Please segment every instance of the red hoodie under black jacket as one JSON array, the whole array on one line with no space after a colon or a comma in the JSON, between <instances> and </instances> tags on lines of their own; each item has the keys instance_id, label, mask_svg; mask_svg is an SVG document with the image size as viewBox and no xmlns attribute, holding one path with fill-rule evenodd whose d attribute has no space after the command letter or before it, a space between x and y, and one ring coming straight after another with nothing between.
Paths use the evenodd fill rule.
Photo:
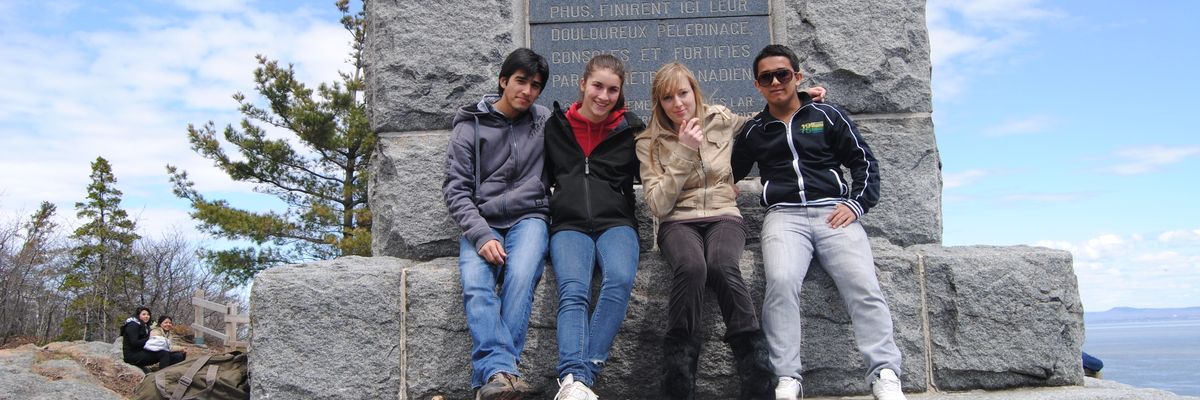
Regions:
<instances>
[{"instance_id":1,"label":"red hoodie under black jacket","mask_svg":"<svg viewBox=\"0 0 1200 400\"><path fill-rule=\"evenodd\" d=\"M599 232L616 226L629 226L637 230L633 184L639 173L639 163L636 153L634 135L645 129L645 125L635 114L625 113L622 121L585 156L570 122L561 106L555 101L553 113L545 128L545 146L546 158L544 168L548 171L552 193L550 200L551 234L565 230L571 230L588 233Z\"/></svg>"}]
</instances>

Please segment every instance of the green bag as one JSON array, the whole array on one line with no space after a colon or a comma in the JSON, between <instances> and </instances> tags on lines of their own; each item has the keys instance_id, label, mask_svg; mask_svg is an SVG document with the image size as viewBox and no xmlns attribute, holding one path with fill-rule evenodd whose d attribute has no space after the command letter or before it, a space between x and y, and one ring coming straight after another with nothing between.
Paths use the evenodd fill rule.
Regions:
<instances>
[{"instance_id":1,"label":"green bag","mask_svg":"<svg viewBox=\"0 0 1200 400\"><path fill-rule=\"evenodd\" d=\"M147 376L137 387L132 400L186 400L195 399L250 400L247 356L239 350L218 355L212 355L183 361Z\"/></svg>"}]
</instances>

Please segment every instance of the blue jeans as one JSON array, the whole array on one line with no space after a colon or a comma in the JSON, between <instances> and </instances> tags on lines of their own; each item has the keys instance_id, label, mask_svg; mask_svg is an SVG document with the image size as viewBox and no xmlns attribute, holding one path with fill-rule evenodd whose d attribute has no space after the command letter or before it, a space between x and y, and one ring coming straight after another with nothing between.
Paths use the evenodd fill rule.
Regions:
<instances>
[{"instance_id":1,"label":"blue jeans","mask_svg":"<svg viewBox=\"0 0 1200 400\"><path fill-rule=\"evenodd\" d=\"M537 218L526 218L507 230L492 230L508 255L503 266L489 264L476 250L473 243L464 238L460 242L459 264L467 323L472 339L471 359L474 370L471 380L473 387L482 386L492 375L501 372L519 376L517 368L525 341L535 289L543 273L547 248L548 229L545 221ZM495 290L500 285L499 295Z\"/></svg>"},{"instance_id":2,"label":"blue jeans","mask_svg":"<svg viewBox=\"0 0 1200 400\"><path fill-rule=\"evenodd\" d=\"M881 368L888 368L901 374L901 354L894 342L892 319L878 282L870 246L865 231L857 220L844 228L830 228L826 220L836 207L776 207L769 210L764 218L761 237L766 287L763 308L763 327L769 343L771 361L777 375L799 378L802 371L801 356L801 328L803 317L800 301L801 288L814 254L835 284L851 317L857 345L866 365L868 387Z\"/></svg>"},{"instance_id":3,"label":"blue jeans","mask_svg":"<svg viewBox=\"0 0 1200 400\"><path fill-rule=\"evenodd\" d=\"M572 373L575 380L591 386L602 369L616 335L624 319L638 264L640 250L636 230L627 226L621 226L590 234L574 231L562 231L554 234L550 241L551 258L558 285L559 305L557 320L559 353L558 373L560 378ZM591 302L592 275L598 266L601 274L600 291L590 318L588 314Z\"/></svg>"}]
</instances>

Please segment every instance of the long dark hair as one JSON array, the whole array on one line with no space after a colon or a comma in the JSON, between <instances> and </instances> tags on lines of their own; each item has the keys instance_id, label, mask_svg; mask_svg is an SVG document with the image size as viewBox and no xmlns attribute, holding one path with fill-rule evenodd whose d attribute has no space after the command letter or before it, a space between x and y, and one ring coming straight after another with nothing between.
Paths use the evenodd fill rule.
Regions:
<instances>
[{"instance_id":1,"label":"long dark hair","mask_svg":"<svg viewBox=\"0 0 1200 400\"><path fill-rule=\"evenodd\" d=\"M150 309L146 307L142 306L143 307L138 307L135 311L132 316L132 318L140 324L144 324L143 323L140 318L140 314L143 310L145 311L152 316L152 313Z\"/></svg>"}]
</instances>

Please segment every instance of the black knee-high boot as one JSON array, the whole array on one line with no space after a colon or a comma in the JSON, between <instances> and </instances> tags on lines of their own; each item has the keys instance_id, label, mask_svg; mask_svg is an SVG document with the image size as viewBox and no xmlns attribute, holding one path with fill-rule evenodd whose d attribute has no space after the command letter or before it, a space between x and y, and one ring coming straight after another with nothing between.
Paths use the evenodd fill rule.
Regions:
<instances>
[{"instance_id":1,"label":"black knee-high boot","mask_svg":"<svg viewBox=\"0 0 1200 400\"><path fill-rule=\"evenodd\" d=\"M692 338L683 338L667 335L663 342L663 367L661 384L665 399L680 400L694 400L695 382L700 343Z\"/></svg>"},{"instance_id":2,"label":"black knee-high boot","mask_svg":"<svg viewBox=\"0 0 1200 400\"><path fill-rule=\"evenodd\" d=\"M734 356L740 382L740 400L773 400L777 379L770 364L769 350L764 333L761 329L736 335L727 341L730 346Z\"/></svg>"}]
</instances>

